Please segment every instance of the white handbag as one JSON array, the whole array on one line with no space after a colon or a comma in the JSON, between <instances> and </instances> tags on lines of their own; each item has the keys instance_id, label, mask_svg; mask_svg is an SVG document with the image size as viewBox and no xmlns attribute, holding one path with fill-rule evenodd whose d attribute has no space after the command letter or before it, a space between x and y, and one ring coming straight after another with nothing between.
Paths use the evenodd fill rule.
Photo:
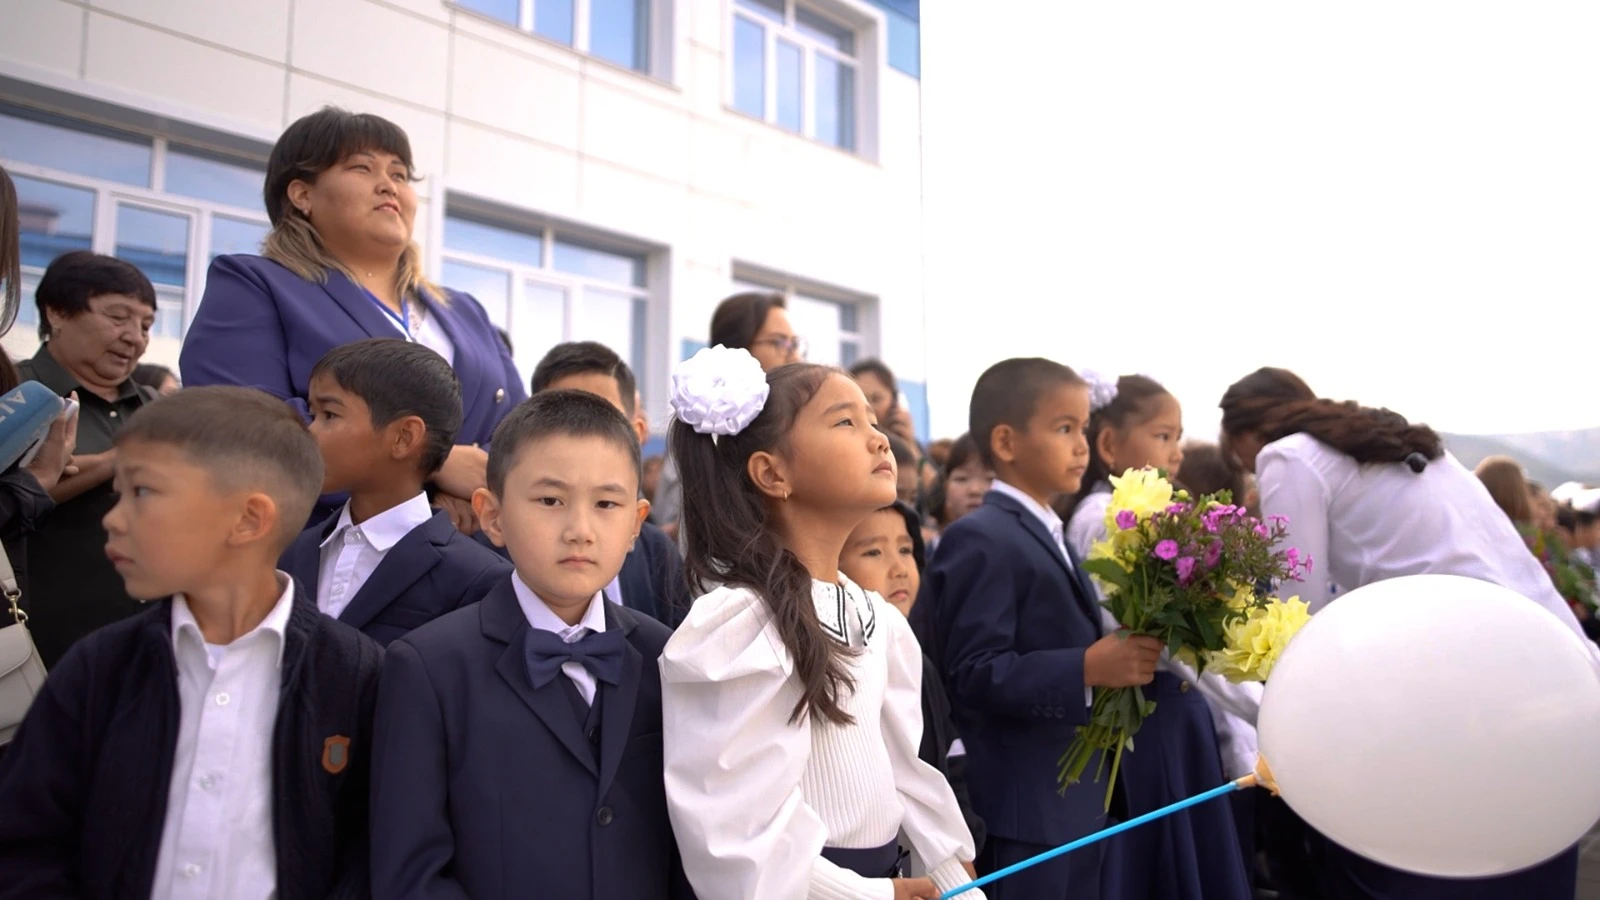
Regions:
<instances>
[{"instance_id":1,"label":"white handbag","mask_svg":"<svg viewBox=\"0 0 1600 900\"><path fill-rule=\"evenodd\" d=\"M7 554L0 547L0 587L14 623L0 629L0 746L8 744L21 724L35 696L42 686L47 673L26 625L28 615L19 607L21 596L16 577Z\"/></svg>"}]
</instances>

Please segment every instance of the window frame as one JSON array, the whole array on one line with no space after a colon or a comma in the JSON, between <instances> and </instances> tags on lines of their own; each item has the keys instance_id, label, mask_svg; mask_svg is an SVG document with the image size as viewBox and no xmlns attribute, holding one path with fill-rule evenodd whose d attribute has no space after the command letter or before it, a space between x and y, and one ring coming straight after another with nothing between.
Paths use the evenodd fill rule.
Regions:
<instances>
[{"instance_id":1,"label":"window frame","mask_svg":"<svg viewBox=\"0 0 1600 900\"><path fill-rule=\"evenodd\" d=\"M730 0L726 39L729 74L725 107L736 114L763 122L783 131L852 155L864 155L867 76L872 55L867 52L873 37L872 28L848 20L821 5L793 0L780 0L784 5L784 21L780 23L742 6L735 0ZM853 90L849 122L852 141L845 147L816 136L816 57L819 53L852 71ZM763 29L763 112L758 116L737 106L738 72L734 44L737 24L740 19ZM777 77L778 71L777 50L780 39L801 48L801 129L797 132L778 123ZM797 24L798 10L802 7L810 14L851 33L854 50L852 54L842 53L801 31Z\"/></svg>"},{"instance_id":2,"label":"window frame","mask_svg":"<svg viewBox=\"0 0 1600 900\"><path fill-rule=\"evenodd\" d=\"M748 267L736 265L730 280L730 295L744 291L760 291L780 294L784 297L786 305L792 307L795 298L831 304L841 309L841 321L839 329L839 366L846 368L861 359L878 355L876 349L877 306L875 298L801 279L785 276L765 270L753 270ZM845 330L842 311L847 308L854 311L855 330ZM815 344L810 335L796 334L814 348ZM847 346L853 349L854 357L844 351Z\"/></svg>"},{"instance_id":3,"label":"window frame","mask_svg":"<svg viewBox=\"0 0 1600 900\"><path fill-rule=\"evenodd\" d=\"M447 0L448 6L455 11L520 33L623 71L662 81L669 80L671 50L670 42L663 37L664 29L672 20L672 0L644 0L643 4L647 15L643 45L646 55L643 68L635 68L595 54L592 50L592 0L573 0L573 38L570 44L535 30L537 0L517 0L517 20L513 22L467 6L460 0Z\"/></svg>"},{"instance_id":4,"label":"window frame","mask_svg":"<svg viewBox=\"0 0 1600 900\"><path fill-rule=\"evenodd\" d=\"M560 341L574 341L574 325L583 321L583 302L589 290L628 296L631 302L630 353L623 357L633 371L645 403L650 402L654 384L648 376L651 358L652 290L656 277L652 258L656 250L592 235L580 228L565 227L555 222L520 222L476 209L474 203L458 201L455 209L446 208L439 231L437 273L442 278L445 264L453 263L505 273L510 280L505 315L506 329L516 343L515 310L529 306L529 282L562 290L564 294ZM450 218L539 238L541 259L536 264L451 247L446 236ZM554 267L555 245L557 241L638 258L643 268L643 285L622 284L560 270ZM532 368L519 365L519 372L525 379L533 376ZM440 280L445 287L451 286L447 280Z\"/></svg>"},{"instance_id":5,"label":"window frame","mask_svg":"<svg viewBox=\"0 0 1600 900\"><path fill-rule=\"evenodd\" d=\"M164 188L168 145L174 141L166 136L138 133L139 137L150 140L152 149L149 188L0 157L0 165L13 175L94 193L90 251L116 257L118 207L125 206L186 217L189 221L182 300L182 313L178 336L160 335L182 341L197 311L212 256L212 224L215 216L255 223L270 229L267 212L167 192ZM193 142L178 140L179 147L201 149L244 165L259 164L264 172L266 161L225 154L194 146ZM26 296L19 312L19 320L36 327L36 305ZM35 285L46 269L36 266L23 266L22 281ZM81 130L92 134L97 122L62 117L68 128L80 123L88 127ZM157 285L158 300L169 299L175 286Z\"/></svg>"}]
</instances>

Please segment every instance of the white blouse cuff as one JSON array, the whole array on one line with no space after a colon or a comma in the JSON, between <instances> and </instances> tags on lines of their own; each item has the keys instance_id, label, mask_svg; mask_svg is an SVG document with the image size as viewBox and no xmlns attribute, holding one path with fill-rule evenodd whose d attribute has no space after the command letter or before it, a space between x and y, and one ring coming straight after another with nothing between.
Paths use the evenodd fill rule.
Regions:
<instances>
[{"instance_id":1,"label":"white blouse cuff","mask_svg":"<svg viewBox=\"0 0 1600 900\"><path fill-rule=\"evenodd\" d=\"M866 878L848 869L838 866L819 857L812 868L808 900L894 900L894 888L890 878Z\"/></svg>"},{"instance_id":2,"label":"white blouse cuff","mask_svg":"<svg viewBox=\"0 0 1600 900\"><path fill-rule=\"evenodd\" d=\"M934 882L939 891L943 893L970 883L973 879L968 875L959 859L952 857L931 872L929 876ZM985 896L981 888L975 888L959 895L960 900L984 900Z\"/></svg>"}]
</instances>

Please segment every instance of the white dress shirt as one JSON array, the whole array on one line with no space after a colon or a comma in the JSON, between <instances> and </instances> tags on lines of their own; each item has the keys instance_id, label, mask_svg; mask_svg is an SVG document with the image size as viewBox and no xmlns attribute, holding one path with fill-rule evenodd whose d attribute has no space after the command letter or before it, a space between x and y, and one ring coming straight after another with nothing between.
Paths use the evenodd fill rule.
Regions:
<instances>
[{"instance_id":1,"label":"white dress shirt","mask_svg":"<svg viewBox=\"0 0 1600 900\"><path fill-rule=\"evenodd\" d=\"M604 598L619 606L625 606L620 583L620 571L619 575L610 582L603 590Z\"/></svg>"},{"instance_id":2,"label":"white dress shirt","mask_svg":"<svg viewBox=\"0 0 1600 900\"><path fill-rule=\"evenodd\" d=\"M316 600L319 610L330 617L338 618L395 544L413 530L430 520L434 514L425 494L419 493L411 499L371 517L359 525L353 523L349 503L345 503L334 528L320 545L321 558Z\"/></svg>"},{"instance_id":3,"label":"white dress shirt","mask_svg":"<svg viewBox=\"0 0 1600 900\"><path fill-rule=\"evenodd\" d=\"M1547 609L1576 633L1583 635L1577 619L1508 517L1495 504L1480 480L1448 453L1416 473L1402 463L1364 465L1308 435L1298 433L1267 445L1257 457L1257 476L1262 513L1287 517L1287 544L1312 557L1315 569L1303 584L1285 586L1284 592L1297 592L1314 614L1329 602L1329 579L1346 592L1390 578L1416 574L1449 574L1479 579L1507 587Z\"/></svg>"},{"instance_id":4,"label":"white dress shirt","mask_svg":"<svg viewBox=\"0 0 1600 900\"><path fill-rule=\"evenodd\" d=\"M531 627L555 634L566 643L574 643L590 633L602 633L606 630L604 596L598 593L593 597L579 624L569 626L558 616L523 581L519 574L511 580L518 603ZM597 688L596 679L582 663L570 661L562 664L562 671L573 683L586 703L592 704Z\"/></svg>"},{"instance_id":5,"label":"white dress shirt","mask_svg":"<svg viewBox=\"0 0 1600 900\"><path fill-rule=\"evenodd\" d=\"M431 313L426 304L415 299L410 299L404 304L410 320L404 327L398 315L374 297L373 301L381 306L386 318L400 337L422 345L436 352L448 362L453 364L454 345L449 336Z\"/></svg>"},{"instance_id":6,"label":"white dress shirt","mask_svg":"<svg viewBox=\"0 0 1600 900\"><path fill-rule=\"evenodd\" d=\"M292 581L279 572L285 587L276 605L256 628L225 646L207 645L183 595L174 596L171 607L173 653L176 665L181 717L152 897L156 900L200 900L225 897L231 900L270 900L276 896L276 860L273 821L272 737L278 708L285 631L293 601Z\"/></svg>"},{"instance_id":7,"label":"white dress shirt","mask_svg":"<svg viewBox=\"0 0 1600 900\"><path fill-rule=\"evenodd\" d=\"M943 891L969 882L959 861L973 859L974 845L950 786L938 771L920 760L922 654L906 620L876 594L864 591L840 574L838 583L813 581L812 598L820 624L833 639L858 651L842 660L854 686L842 692L839 703L854 721L843 726L808 716L793 724L789 719L801 692L793 664L764 600L747 588L721 587L698 600L661 655L665 778L668 807L686 874L701 900L889 900L895 895L889 878L865 878L820 856L823 847L866 849L883 846L902 834L916 861ZM981 900L981 890L961 896Z\"/></svg>"},{"instance_id":8,"label":"white dress shirt","mask_svg":"<svg viewBox=\"0 0 1600 900\"><path fill-rule=\"evenodd\" d=\"M996 478L992 481L991 490L1009 497L1020 503L1044 525L1061 552L1062 558L1068 569L1076 575L1076 567L1072 564L1065 538L1065 525L1057 513L1052 509L1041 504L1021 490L1000 479ZM1085 706L1093 706L1093 687L1084 686ZM1109 620L1108 614L1101 610L1102 626ZM1118 630L1113 622L1108 632Z\"/></svg>"},{"instance_id":9,"label":"white dress shirt","mask_svg":"<svg viewBox=\"0 0 1600 900\"><path fill-rule=\"evenodd\" d=\"M1259 683L1235 684L1214 673L1199 675L1187 663L1172 659L1164 649L1157 667L1193 684L1206 700L1218 739L1218 750L1226 778L1241 777L1254 771L1258 760L1258 737L1254 723L1263 693L1263 686ZM1102 482L1078 504L1066 529L1068 542L1082 558L1086 558L1092 545L1107 538L1105 514L1112 498L1109 483ZM1109 611L1101 607L1102 623L1110 632L1121 628ZM1100 584L1094 583L1098 595Z\"/></svg>"}]
</instances>

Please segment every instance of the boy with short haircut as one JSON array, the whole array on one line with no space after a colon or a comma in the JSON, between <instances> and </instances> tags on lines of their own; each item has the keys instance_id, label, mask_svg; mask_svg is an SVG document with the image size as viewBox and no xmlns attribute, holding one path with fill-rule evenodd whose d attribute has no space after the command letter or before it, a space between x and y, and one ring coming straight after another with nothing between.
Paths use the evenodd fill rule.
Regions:
<instances>
[{"instance_id":1,"label":"boy with short haircut","mask_svg":"<svg viewBox=\"0 0 1600 900\"><path fill-rule=\"evenodd\" d=\"M634 550L629 554L617 578L604 589L608 600L649 615L672 627L680 622L692 603L678 546L659 526L645 522ZM604 398L631 420L641 446L648 437L647 428L638 408L639 393L631 368L610 348L596 342L567 342L552 348L539 363L531 379L531 394L560 389L583 390Z\"/></svg>"},{"instance_id":2,"label":"boy with short haircut","mask_svg":"<svg viewBox=\"0 0 1600 900\"><path fill-rule=\"evenodd\" d=\"M378 706L373 792L373 895L391 900L414 898L530 896L640 900L690 898L667 813L661 751L661 692L657 661L670 633L664 625L604 599L602 590L617 574L649 508L638 496L640 453L630 423L612 405L584 391L547 391L521 404L498 425L491 445L485 489L474 496L474 510L493 542L507 547L517 570L476 605L448 614L389 645Z\"/></svg>"},{"instance_id":3,"label":"boy with short haircut","mask_svg":"<svg viewBox=\"0 0 1600 900\"><path fill-rule=\"evenodd\" d=\"M1152 681L1162 645L1151 637L1102 635L1097 596L1065 541L1063 523L1050 507L1051 497L1076 491L1090 457L1084 433L1091 413L1087 386L1071 369L1045 359L1008 359L981 375L970 402L970 430L996 479L982 506L949 526L927 571L912 618L927 653L945 677L956 724L967 751L967 780L973 806L990 833L977 864L980 874L995 871L1105 826L1105 783L1086 782L1057 793L1057 759L1091 712L1092 688L1143 685ZM1100 890L1101 844L1021 871L986 888L991 898L1038 900L1096 896Z\"/></svg>"},{"instance_id":4,"label":"boy with short haircut","mask_svg":"<svg viewBox=\"0 0 1600 900\"><path fill-rule=\"evenodd\" d=\"M382 650L359 632L319 614L313 600L273 565L309 514L322 485L322 462L297 413L266 393L239 387L201 387L180 392L143 408L117 435L114 484L121 497L105 518L108 555L131 594L151 607L80 640L51 672L0 768L0 896L101 898L210 897L251 900L367 896L368 749Z\"/></svg>"},{"instance_id":5,"label":"boy with short haircut","mask_svg":"<svg viewBox=\"0 0 1600 900\"><path fill-rule=\"evenodd\" d=\"M325 466L323 493L349 493L349 500L338 514L302 533L284 555L281 565L314 596L319 609L385 644L425 623L479 599L511 572L511 565L497 554L456 530L447 512L431 509L423 487L447 458L462 418L459 382L446 360L425 346L397 339L369 339L337 347L316 363L309 378L310 431L319 446Z\"/></svg>"}]
</instances>

